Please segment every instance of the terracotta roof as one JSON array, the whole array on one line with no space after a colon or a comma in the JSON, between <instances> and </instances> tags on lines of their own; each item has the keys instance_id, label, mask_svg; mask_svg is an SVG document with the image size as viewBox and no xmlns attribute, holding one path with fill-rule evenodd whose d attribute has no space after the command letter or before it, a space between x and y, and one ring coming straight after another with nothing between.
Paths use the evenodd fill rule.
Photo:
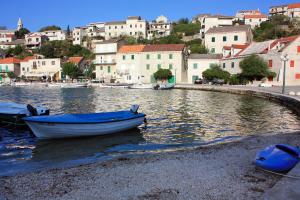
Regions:
<instances>
[{"instance_id":1,"label":"terracotta roof","mask_svg":"<svg viewBox=\"0 0 300 200\"><path fill-rule=\"evenodd\" d=\"M83 59L83 57L71 57L67 60L70 62L76 64L80 63Z\"/></svg>"},{"instance_id":2,"label":"terracotta roof","mask_svg":"<svg viewBox=\"0 0 300 200\"><path fill-rule=\"evenodd\" d=\"M267 18L267 16L263 14L259 14L261 15L246 15L244 16L246 20L247 19L252 19L257 18L255 19L263 18Z\"/></svg>"},{"instance_id":3,"label":"terracotta roof","mask_svg":"<svg viewBox=\"0 0 300 200\"><path fill-rule=\"evenodd\" d=\"M231 46L224 46L223 49L226 50L231 50Z\"/></svg>"},{"instance_id":4,"label":"terracotta roof","mask_svg":"<svg viewBox=\"0 0 300 200\"><path fill-rule=\"evenodd\" d=\"M270 47L271 49L279 43L283 43L288 44L292 42L298 38L299 36L298 34L297 36L293 36L277 39L270 45Z\"/></svg>"},{"instance_id":5,"label":"terracotta roof","mask_svg":"<svg viewBox=\"0 0 300 200\"><path fill-rule=\"evenodd\" d=\"M185 47L185 45L183 44L159 44L157 45L146 45L144 49L143 48L143 52L147 52L164 51L182 51Z\"/></svg>"},{"instance_id":6,"label":"terracotta roof","mask_svg":"<svg viewBox=\"0 0 300 200\"><path fill-rule=\"evenodd\" d=\"M21 62L28 62L28 61L36 58L33 56L29 56L25 57L22 61L21 59Z\"/></svg>"},{"instance_id":7,"label":"terracotta roof","mask_svg":"<svg viewBox=\"0 0 300 200\"><path fill-rule=\"evenodd\" d=\"M20 62L21 61L17 58L13 57L10 57L6 58L0 59L0 64L19 64Z\"/></svg>"},{"instance_id":8,"label":"terracotta roof","mask_svg":"<svg viewBox=\"0 0 300 200\"><path fill-rule=\"evenodd\" d=\"M234 32L238 32L249 31L250 33L251 29L251 26L249 25L240 25L236 26L232 26L216 27L211 28L205 33L208 34L221 33Z\"/></svg>"},{"instance_id":9,"label":"terracotta roof","mask_svg":"<svg viewBox=\"0 0 300 200\"><path fill-rule=\"evenodd\" d=\"M248 44L244 44L240 45L238 44L234 44L233 43L232 48L239 49L244 49L250 45Z\"/></svg>"},{"instance_id":10,"label":"terracotta roof","mask_svg":"<svg viewBox=\"0 0 300 200\"><path fill-rule=\"evenodd\" d=\"M260 13L260 11L258 10L242 10L237 13Z\"/></svg>"},{"instance_id":11,"label":"terracotta roof","mask_svg":"<svg viewBox=\"0 0 300 200\"><path fill-rule=\"evenodd\" d=\"M126 21L113 21L111 22L107 22L106 25L121 25L126 24Z\"/></svg>"},{"instance_id":12,"label":"terracotta roof","mask_svg":"<svg viewBox=\"0 0 300 200\"><path fill-rule=\"evenodd\" d=\"M300 8L300 3L292 3L294 4L290 4L288 5L288 9L299 8Z\"/></svg>"},{"instance_id":13,"label":"terracotta roof","mask_svg":"<svg viewBox=\"0 0 300 200\"><path fill-rule=\"evenodd\" d=\"M131 53L138 52L142 52L145 46L146 45L125 45L121 47L118 51L120 53Z\"/></svg>"}]
</instances>

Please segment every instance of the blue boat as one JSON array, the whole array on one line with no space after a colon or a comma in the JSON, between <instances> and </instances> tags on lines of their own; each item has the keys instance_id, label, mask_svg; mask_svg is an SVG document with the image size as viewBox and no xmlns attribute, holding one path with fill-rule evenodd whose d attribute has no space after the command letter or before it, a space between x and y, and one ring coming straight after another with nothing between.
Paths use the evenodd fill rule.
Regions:
<instances>
[{"instance_id":1,"label":"blue boat","mask_svg":"<svg viewBox=\"0 0 300 200\"><path fill-rule=\"evenodd\" d=\"M46 116L27 117L23 118L26 123L31 129L35 136L42 139L62 138L71 137L75 137L92 136L110 134L124 131L129 130L135 128L139 126L145 122L145 114L137 112L139 105L133 105L129 111L107 112L102 113L80 114L69 114Z\"/></svg>"},{"instance_id":2,"label":"blue boat","mask_svg":"<svg viewBox=\"0 0 300 200\"><path fill-rule=\"evenodd\" d=\"M299 157L300 149L299 149L295 147L283 144L279 144L275 145L272 145L259 152L256 156L255 161L256 166L257 166L263 169L275 172L286 172L290 170L298 163L300 158Z\"/></svg>"}]
</instances>

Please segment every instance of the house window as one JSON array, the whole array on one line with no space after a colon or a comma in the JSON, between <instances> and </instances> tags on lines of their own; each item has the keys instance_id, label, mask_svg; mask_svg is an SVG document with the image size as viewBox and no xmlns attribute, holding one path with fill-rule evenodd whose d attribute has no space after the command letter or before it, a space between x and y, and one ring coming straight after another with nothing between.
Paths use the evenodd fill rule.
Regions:
<instances>
[{"instance_id":1,"label":"house window","mask_svg":"<svg viewBox=\"0 0 300 200\"><path fill-rule=\"evenodd\" d=\"M169 70L172 70L173 69L173 65L171 64L169 64Z\"/></svg>"},{"instance_id":2,"label":"house window","mask_svg":"<svg viewBox=\"0 0 300 200\"><path fill-rule=\"evenodd\" d=\"M161 54L158 54L157 57L159 59L161 59Z\"/></svg>"},{"instance_id":3,"label":"house window","mask_svg":"<svg viewBox=\"0 0 300 200\"><path fill-rule=\"evenodd\" d=\"M124 54L123 56L123 60L126 60L126 56Z\"/></svg>"},{"instance_id":4,"label":"house window","mask_svg":"<svg viewBox=\"0 0 300 200\"><path fill-rule=\"evenodd\" d=\"M2 72L2 66L0 66L0 72Z\"/></svg>"},{"instance_id":5,"label":"house window","mask_svg":"<svg viewBox=\"0 0 300 200\"><path fill-rule=\"evenodd\" d=\"M233 61L231 64L231 68L234 68L235 63Z\"/></svg>"},{"instance_id":6,"label":"house window","mask_svg":"<svg viewBox=\"0 0 300 200\"><path fill-rule=\"evenodd\" d=\"M148 60L150 59L150 55L148 53L146 56L147 61Z\"/></svg>"},{"instance_id":7,"label":"house window","mask_svg":"<svg viewBox=\"0 0 300 200\"><path fill-rule=\"evenodd\" d=\"M111 68L112 67L108 66L107 71L109 73L111 73Z\"/></svg>"},{"instance_id":8,"label":"house window","mask_svg":"<svg viewBox=\"0 0 300 200\"><path fill-rule=\"evenodd\" d=\"M294 67L295 63L294 60L291 60L290 63L290 67Z\"/></svg>"},{"instance_id":9,"label":"house window","mask_svg":"<svg viewBox=\"0 0 300 200\"><path fill-rule=\"evenodd\" d=\"M150 64L147 64L146 67L147 70L150 70Z\"/></svg>"},{"instance_id":10,"label":"house window","mask_svg":"<svg viewBox=\"0 0 300 200\"><path fill-rule=\"evenodd\" d=\"M268 65L271 69L273 65L273 61L271 60L268 61Z\"/></svg>"},{"instance_id":11,"label":"house window","mask_svg":"<svg viewBox=\"0 0 300 200\"><path fill-rule=\"evenodd\" d=\"M134 55L131 55L131 59L134 60L135 59Z\"/></svg>"},{"instance_id":12,"label":"house window","mask_svg":"<svg viewBox=\"0 0 300 200\"><path fill-rule=\"evenodd\" d=\"M300 79L300 74L295 74L295 79Z\"/></svg>"},{"instance_id":13,"label":"house window","mask_svg":"<svg viewBox=\"0 0 300 200\"><path fill-rule=\"evenodd\" d=\"M33 69L37 69L37 65L36 62L33 62Z\"/></svg>"},{"instance_id":14,"label":"house window","mask_svg":"<svg viewBox=\"0 0 300 200\"><path fill-rule=\"evenodd\" d=\"M55 61L52 61L51 64L54 65L55 65Z\"/></svg>"},{"instance_id":15,"label":"house window","mask_svg":"<svg viewBox=\"0 0 300 200\"><path fill-rule=\"evenodd\" d=\"M226 68L226 63L223 63L223 68Z\"/></svg>"},{"instance_id":16,"label":"house window","mask_svg":"<svg viewBox=\"0 0 300 200\"><path fill-rule=\"evenodd\" d=\"M198 68L198 64L196 63L193 64L193 69L197 69Z\"/></svg>"},{"instance_id":17,"label":"house window","mask_svg":"<svg viewBox=\"0 0 300 200\"><path fill-rule=\"evenodd\" d=\"M159 69L161 69L161 64L158 64L157 67Z\"/></svg>"},{"instance_id":18,"label":"house window","mask_svg":"<svg viewBox=\"0 0 300 200\"><path fill-rule=\"evenodd\" d=\"M7 73L9 71L8 66L7 64L5 70Z\"/></svg>"},{"instance_id":19,"label":"house window","mask_svg":"<svg viewBox=\"0 0 300 200\"><path fill-rule=\"evenodd\" d=\"M212 48L211 51L211 53L215 53L215 48Z\"/></svg>"},{"instance_id":20,"label":"house window","mask_svg":"<svg viewBox=\"0 0 300 200\"><path fill-rule=\"evenodd\" d=\"M42 61L42 65L45 66L46 64L46 62L44 61Z\"/></svg>"},{"instance_id":21,"label":"house window","mask_svg":"<svg viewBox=\"0 0 300 200\"><path fill-rule=\"evenodd\" d=\"M215 42L215 37L212 37L211 41L214 42Z\"/></svg>"},{"instance_id":22,"label":"house window","mask_svg":"<svg viewBox=\"0 0 300 200\"><path fill-rule=\"evenodd\" d=\"M100 66L100 70L103 70L103 66Z\"/></svg>"},{"instance_id":23,"label":"house window","mask_svg":"<svg viewBox=\"0 0 300 200\"><path fill-rule=\"evenodd\" d=\"M234 41L238 41L238 36L236 34L234 37Z\"/></svg>"},{"instance_id":24,"label":"house window","mask_svg":"<svg viewBox=\"0 0 300 200\"><path fill-rule=\"evenodd\" d=\"M169 59L173 59L173 54L169 54Z\"/></svg>"},{"instance_id":25,"label":"house window","mask_svg":"<svg viewBox=\"0 0 300 200\"><path fill-rule=\"evenodd\" d=\"M223 42L226 42L227 41L227 37L225 36L223 36Z\"/></svg>"}]
</instances>

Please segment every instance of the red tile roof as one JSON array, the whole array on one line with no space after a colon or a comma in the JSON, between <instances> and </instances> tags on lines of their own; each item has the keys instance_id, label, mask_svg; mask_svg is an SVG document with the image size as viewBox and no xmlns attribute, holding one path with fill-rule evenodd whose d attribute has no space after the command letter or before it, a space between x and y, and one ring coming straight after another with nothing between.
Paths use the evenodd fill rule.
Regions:
<instances>
[{"instance_id":1,"label":"red tile roof","mask_svg":"<svg viewBox=\"0 0 300 200\"><path fill-rule=\"evenodd\" d=\"M120 53L129 53L142 52L145 46L146 45L125 45L121 47L118 51Z\"/></svg>"},{"instance_id":2,"label":"red tile roof","mask_svg":"<svg viewBox=\"0 0 300 200\"><path fill-rule=\"evenodd\" d=\"M10 57L6 58L0 59L0 64L19 64L20 62L21 61L17 58L13 57Z\"/></svg>"},{"instance_id":3,"label":"red tile roof","mask_svg":"<svg viewBox=\"0 0 300 200\"><path fill-rule=\"evenodd\" d=\"M271 49L279 43L289 44L290 43L297 39L299 36L299 35L295 36L292 36L278 39L273 42L270 46Z\"/></svg>"},{"instance_id":4,"label":"red tile roof","mask_svg":"<svg viewBox=\"0 0 300 200\"><path fill-rule=\"evenodd\" d=\"M253 14L255 15L246 15L244 16L246 20L247 19L254 19L267 18L267 16L263 14L257 15Z\"/></svg>"},{"instance_id":5,"label":"red tile roof","mask_svg":"<svg viewBox=\"0 0 300 200\"><path fill-rule=\"evenodd\" d=\"M300 3L292 3L294 4L290 4L288 5L288 9L299 8L300 8Z\"/></svg>"},{"instance_id":6,"label":"red tile roof","mask_svg":"<svg viewBox=\"0 0 300 200\"><path fill-rule=\"evenodd\" d=\"M226 50L231 50L231 46L224 46L223 49Z\"/></svg>"},{"instance_id":7,"label":"red tile roof","mask_svg":"<svg viewBox=\"0 0 300 200\"><path fill-rule=\"evenodd\" d=\"M83 59L83 57L71 57L67 60L70 62L76 64L80 63Z\"/></svg>"},{"instance_id":8,"label":"red tile roof","mask_svg":"<svg viewBox=\"0 0 300 200\"><path fill-rule=\"evenodd\" d=\"M232 48L239 49L244 49L248 47L249 45L250 44L245 44L241 45L237 44L233 44L232 47Z\"/></svg>"},{"instance_id":9,"label":"red tile roof","mask_svg":"<svg viewBox=\"0 0 300 200\"><path fill-rule=\"evenodd\" d=\"M146 45L144 49L143 48L143 52L147 52L164 51L182 51L185 47L185 45L183 44L159 44L157 45Z\"/></svg>"},{"instance_id":10,"label":"red tile roof","mask_svg":"<svg viewBox=\"0 0 300 200\"><path fill-rule=\"evenodd\" d=\"M25 57L25 58L20 61L22 62L28 62L28 61L36 58L33 56L29 56Z\"/></svg>"}]
</instances>

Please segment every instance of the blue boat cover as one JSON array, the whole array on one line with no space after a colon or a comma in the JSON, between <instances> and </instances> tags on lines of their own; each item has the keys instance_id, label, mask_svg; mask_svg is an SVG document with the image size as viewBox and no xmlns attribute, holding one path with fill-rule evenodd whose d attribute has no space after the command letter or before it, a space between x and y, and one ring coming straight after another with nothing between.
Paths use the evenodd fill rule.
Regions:
<instances>
[{"instance_id":1,"label":"blue boat cover","mask_svg":"<svg viewBox=\"0 0 300 200\"><path fill-rule=\"evenodd\" d=\"M292 146L281 144L277 144L279 145L272 145L259 152L256 156L255 162L256 166L260 167L264 169L276 172L284 172L288 171L294 167L299 161L299 157L300 149L296 148Z\"/></svg>"},{"instance_id":2,"label":"blue boat cover","mask_svg":"<svg viewBox=\"0 0 300 200\"><path fill-rule=\"evenodd\" d=\"M98 123L105 123L121 121L138 118L147 116L145 114L141 113L136 114L130 111L121 111L117 112L105 112L101 113L81 114L64 114L60 115L44 116L40 116L26 117L22 119L25 121L31 122L50 123L71 124L77 124Z\"/></svg>"}]
</instances>

